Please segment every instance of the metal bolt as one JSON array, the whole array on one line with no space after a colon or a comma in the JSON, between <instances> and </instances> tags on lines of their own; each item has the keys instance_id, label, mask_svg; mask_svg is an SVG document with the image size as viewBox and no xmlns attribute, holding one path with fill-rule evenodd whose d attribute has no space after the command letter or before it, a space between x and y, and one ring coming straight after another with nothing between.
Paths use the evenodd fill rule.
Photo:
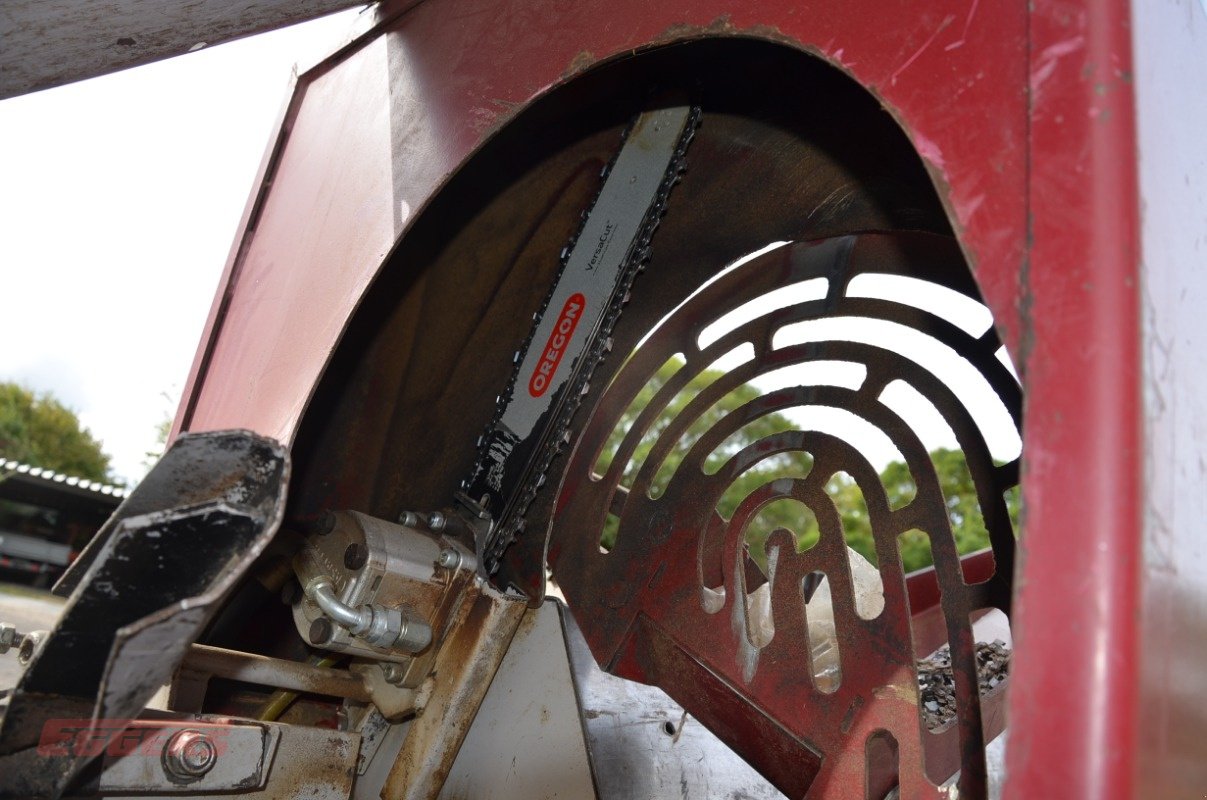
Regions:
<instances>
[{"instance_id":1,"label":"metal bolt","mask_svg":"<svg viewBox=\"0 0 1207 800\"><path fill-rule=\"evenodd\" d=\"M445 528L447 521L445 515L439 511L432 511L428 517L428 527L433 531L439 531Z\"/></svg>"},{"instance_id":2,"label":"metal bolt","mask_svg":"<svg viewBox=\"0 0 1207 800\"><path fill-rule=\"evenodd\" d=\"M367 562L369 554L368 548L361 542L349 544L344 553L344 566L350 570L360 570Z\"/></svg>"},{"instance_id":3,"label":"metal bolt","mask_svg":"<svg viewBox=\"0 0 1207 800\"><path fill-rule=\"evenodd\" d=\"M0 623L0 654L4 654L12 647L19 647L26 637L18 631L14 625L7 623Z\"/></svg>"},{"instance_id":4,"label":"metal bolt","mask_svg":"<svg viewBox=\"0 0 1207 800\"><path fill-rule=\"evenodd\" d=\"M49 631L33 631L25 635L19 646L18 653L18 660L21 665L28 666L40 649L44 641L49 635Z\"/></svg>"},{"instance_id":5,"label":"metal bolt","mask_svg":"<svg viewBox=\"0 0 1207 800\"><path fill-rule=\"evenodd\" d=\"M314 620L311 624L309 632L309 638L312 644L319 645L327 643L331 640L333 633L333 627L331 621L324 617L321 617Z\"/></svg>"},{"instance_id":6,"label":"metal bolt","mask_svg":"<svg viewBox=\"0 0 1207 800\"><path fill-rule=\"evenodd\" d=\"M391 662L382 662L381 667L385 680L390 683L397 683L403 680L405 674L401 665Z\"/></svg>"},{"instance_id":7,"label":"metal bolt","mask_svg":"<svg viewBox=\"0 0 1207 800\"><path fill-rule=\"evenodd\" d=\"M453 548L446 548L442 550L437 559L438 566L448 569L453 569L460 565L461 559L460 554Z\"/></svg>"},{"instance_id":8,"label":"metal bolt","mask_svg":"<svg viewBox=\"0 0 1207 800\"><path fill-rule=\"evenodd\" d=\"M164 748L162 762L165 773L171 778L186 782L198 780L212 769L217 760L218 753L213 741L201 731L188 729L179 731L170 738Z\"/></svg>"}]
</instances>

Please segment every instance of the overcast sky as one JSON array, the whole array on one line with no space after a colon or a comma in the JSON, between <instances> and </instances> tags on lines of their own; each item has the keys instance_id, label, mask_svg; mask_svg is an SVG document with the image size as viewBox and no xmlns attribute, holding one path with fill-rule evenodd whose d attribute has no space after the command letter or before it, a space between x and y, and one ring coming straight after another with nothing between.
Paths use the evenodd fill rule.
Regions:
<instances>
[{"instance_id":1,"label":"overcast sky","mask_svg":"<svg viewBox=\"0 0 1207 800\"><path fill-rule=\"evenodd\" d=\"M17 380L36 390L49 390L75 410L113 458L115 474L131 482L142 477L144 453L154 447L156 425L175 410L240 216L287 91L295 62L307 67L339 43L358 11L354 10L294 27L72 85L0 101L0 287L4 334L0 337L0 380Z\"/></svg>"}]
</instances>

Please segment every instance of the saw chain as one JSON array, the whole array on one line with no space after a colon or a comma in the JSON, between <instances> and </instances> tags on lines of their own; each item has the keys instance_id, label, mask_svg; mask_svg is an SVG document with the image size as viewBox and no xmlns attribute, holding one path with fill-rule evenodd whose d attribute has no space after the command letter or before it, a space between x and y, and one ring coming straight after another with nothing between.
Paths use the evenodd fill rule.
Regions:
<instances>
[{"instance_id":1,"label":"saw chain","mask_svg":"<svg viewBox=\"0 0 1207 800\"><path fill-rule=\"evenodd\" d=\"M611 347L611 333L627 299L633 279L649 258L650 241L664 211L670 192L685 168L685 153L700 119L698 107L680 106L641 113L625 130L620 150L602 173L602 185L575 234L561 251L559 272L522 347L515 353L513 370L505 389L497 398L495 415L478 442L477 462L457 493L458 502L471 518L479 562L489 576L495 573L505 550L523 532L527 511L544 482L551 462L568 442L570 421L588 390L593 370Z\"/></svg>"}]
</instances>

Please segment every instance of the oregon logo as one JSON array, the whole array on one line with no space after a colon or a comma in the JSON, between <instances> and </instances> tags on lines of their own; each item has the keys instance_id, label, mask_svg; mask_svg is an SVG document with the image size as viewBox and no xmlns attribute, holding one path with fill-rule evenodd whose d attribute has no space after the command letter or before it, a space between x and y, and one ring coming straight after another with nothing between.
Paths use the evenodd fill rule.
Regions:
<instances>
[{"instance_id":1,"label":"oregon logo","mask_svg":"<svg viewBox=\"0 0 1207 800\"><path fill-rule=\"evenodd\" d=\"M585 305L585 296L580 293L576 293L568 298L561 311L529 382L529 394L534 397L540 397L547 391L573 333L578 324Z\"/></svg>"}]
</instances>

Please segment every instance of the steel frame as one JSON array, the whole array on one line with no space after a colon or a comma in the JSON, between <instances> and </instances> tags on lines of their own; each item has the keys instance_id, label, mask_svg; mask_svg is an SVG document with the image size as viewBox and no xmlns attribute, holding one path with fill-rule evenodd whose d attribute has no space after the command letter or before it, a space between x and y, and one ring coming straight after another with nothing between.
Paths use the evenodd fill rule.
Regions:
<instances>
[{"instance_id":1,"label":"steel frame","mask_svg":"<svg viewBox=\"0 0 1207 800\"><path fill-rule=\"evenodd\" d=\"M1137 177L1136 97L1153 97L1161 85L1134 81L1132 11L1126 0L1039 0L1033 3L831 1L740 4L719 0L561 4L540 0L430 1L399 15L388 5L380 9L382 23L352 47L302 76L247 211L190 377L175 431L243 426L293 443L313 393L354 310L371 294L371 285L392 249L456 169L526 104L602 62L648 47L695 38L745 36L780 42L813 54L853 77L892 113L925 162L1004 341L1018 356L1026 392L1024 490L1026 513L1015 583L1016 660L1011 694L1007 797L1117 798L1140 795L1138 752L1146 774L1173 774L1170 792L1200 784L1204 761L1186 757L1186 743L1170 739L1172 721L1148 709L1167 707L1174 678L1157 663L1194 663L1204 645L1169 625L1168 596L1186 597L1178 618L1202 631L1207 570L1199 558L1176 570L1150 554L1174 541L1193 548L1190 529L1170 533L1145 515L1145 461L1162 452L1154 435L1205 439L1192 423L1158 415L1144 438L1145 385L1151 398L1174 385L1174 373L1143 373L1141 355L1161 327L1141 328L1140 198ZM1160 481L1172 507L1194 507L1193 488ZM1188 13L1181 41L1190 41L1202 8L1167 3L1164 14ZM1179 692L1201 697L1203 681L1177 675ZM1148 209L1186 215L1150 189ZM1175 266L1148 265L1166 286ZM1206 337L1197 328L1188 334L1191 353ZM1158 480L1175 465L1149 465ZM1194 93L1175 89L1167 107ZM1169 264L1193 266L1182 251ZM1141 751L1138 733L1142 718L1148 732Z\"/></svg>"}]
</instances>

